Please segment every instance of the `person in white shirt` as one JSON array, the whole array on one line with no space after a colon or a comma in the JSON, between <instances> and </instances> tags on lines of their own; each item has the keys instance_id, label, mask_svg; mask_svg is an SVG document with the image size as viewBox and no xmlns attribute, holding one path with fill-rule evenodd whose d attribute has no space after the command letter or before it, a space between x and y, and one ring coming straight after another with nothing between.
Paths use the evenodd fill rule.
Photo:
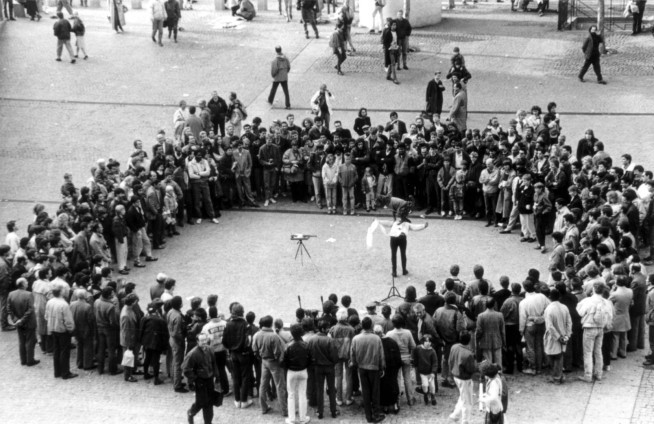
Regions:
<instances>
[{"instance_id":1,"label":"person in white shirt","mask_svg":"<svg viewBox=\"0 0 654 424\"><path fill-rule=\"evenodd\" d=\"M406 257L407 239L408 231L419 231L428 227L428 222L421 224L412 224L404 213L393 221L379 221L379 224L391 228L388 234L390 237L390 242L392 266L392 276L397 278L397 250L400 249L400 252L402 264L403 275L407 275L409 272L406 266L407 259Z\"/></svg>"},{"instance_id":2,"label":"person in white shirt","mask_svg":"<svg viewBox=\"0 0 654 424\"><path fill-rule=\"evenodd\" d=\"M8 232L4 243L10 247L10 251L12 256L19 250L20 246L20 238L17 234L18 226L17 228L16 222L12 220L12 221L7 222L6 227Z\"/></svg>"}]
</instances>

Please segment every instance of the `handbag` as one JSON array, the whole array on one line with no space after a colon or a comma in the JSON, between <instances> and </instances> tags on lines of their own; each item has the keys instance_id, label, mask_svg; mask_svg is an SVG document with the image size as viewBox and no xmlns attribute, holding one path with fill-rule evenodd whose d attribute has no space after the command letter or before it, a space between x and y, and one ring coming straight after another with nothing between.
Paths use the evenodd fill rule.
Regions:
<instances>
[{"instance_id":1,"label":"handbag","mask_svg":"<svg viewBox=\"0 0 654 424\"><path fill-rule=\"evenodd\" d=\"M129 349L124 351L121 363L122 366L127 367L134 367L135 359L135 358L134 354L132 350Z\"/></svg>"}]
</instances>

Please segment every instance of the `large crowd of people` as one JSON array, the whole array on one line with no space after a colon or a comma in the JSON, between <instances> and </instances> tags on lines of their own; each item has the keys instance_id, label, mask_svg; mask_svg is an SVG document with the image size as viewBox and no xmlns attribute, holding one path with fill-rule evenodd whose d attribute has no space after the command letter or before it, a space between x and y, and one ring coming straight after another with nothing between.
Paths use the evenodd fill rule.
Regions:
<instances>
[{"instance_id":1,"label":"large crowd of people","mask_svg":"<svg viewBox=\"0 0 654 424\"><path fill-rule=\"evenodd\" d=\"M319 116L296 127L293 114L264 126L259 117L247 122L247 111L234 92L226 102L215 91L210 99L189 107L183 101L174 115L172 136L160 130L151 148L138 139L124 166L116 158L98 159L87 182L78 187L68 173L61 188L62 203L53 214L37 203L32 221L22 234L15 221L7 222L6 244L0 246L0 290L2 329L18 331L21 365L38 365L34 352L37 340L44 354L53 354L54 377L73 378L69 363L71 337L75 337L77 369L123 374L126 382L136 382L138 374L160 385L166 373L177 393L195 389L196 402L189 411L189 422L200 409L211 423L214 384L225 397L233 393L235 408L251 407L255 388L263 414L269 413L275 398L288 422L296 419L308 422L307 403L323 418L325 385L333 418L360 393L368 422L378 422L399 410L401 393L412 406L416 389L432 405L439 386L460 389L460 398L450 420L468 423L472 408L472 378L482 372L487 383L482 399L489 419L499 423L506 406L505 374L537 375L549 369L551 383L563 384L565 372L582 369L581 381L600 380L612 361L645 347L645 325L654 326L654 279L646 273L654 243L653 176L627 154L615 161L589 129L573 151L563 134L555 103L517 113L505 129L492 117L485 128L461 132L453 122L441 122L438 114L421 114L407 124L393 111L387 123L374 126L363 107L348 130L340 119L331 121L331 93L323 85L312 101ZM182 312L183 299L175 293L176 280L160 273L150 292L150 302L142 310L133 282L127 282L128 262L139 268L157 260L151 251L166 247L166 239L180 235L180 228L206 219L217 223L223 208L269 206L289 194L293 202L310 202L332 214L341 206L344 214L389 204L390 197L402 199L401 219L412 213L482 220L506 235L520 224L521 240L545 252L548 233L552 241L547 277L533 269L517 284L504 275L497 283L484 278L483 266L474 266L475 281L461 282L457 265L442 285L428 280L424 297L418 298L414 287L407 288L403 302L393 311L390 305L366 304L366 314L353 307L349 296L330 295L320 311L298 310L289 331L282 321L265 314L259 321L238 302L219 313L215 294L207 299L193 298L189 310ZM166 355L166 372L159 373L160 355ZM654 364L651 352L645 364Z\"/></svg>"}]
</instances>

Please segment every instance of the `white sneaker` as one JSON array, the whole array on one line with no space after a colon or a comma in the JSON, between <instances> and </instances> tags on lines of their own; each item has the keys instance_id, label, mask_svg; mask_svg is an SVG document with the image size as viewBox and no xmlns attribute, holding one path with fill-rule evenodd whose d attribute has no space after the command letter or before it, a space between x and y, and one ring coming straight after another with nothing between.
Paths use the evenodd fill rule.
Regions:
<instances>
[{"instance_id":1,"label":"white sneaker","mask_svg":"<svg viewBox=\"0 0 654 424\"><path fill-rule=\"evenodd\" d=\"M340 400L338 399L337 398L336 403L338 406L342 406L343 404L344 403Z\"/></svg>"},{"instance_id":2,"label":"white sneaker","mask_svg":"<svg viewBox=\"0 0 654 424\"><path fill-rule=\"evenodd\" d=\"M272 204L276 204L278 202L273 198L271 198L270 201Z\"/></svg>"},{"instance_id":3,"label":"white sneaker","mask_svg":"<svg viewBox=\"0 0 654 424\"><path fill-rule=\"evenodd\" d=\"M234 400L234 404L237 409L240 409L241 407L241 402L235 401Z\"/></svg>"},{"instance_id":4,"label":"white sneaker","mask_svg":"<svg viewBox=\"0 0 654 424\"><path fill-rule=\"evenodd\" d=\"M196 222L196 224L201 224L202 220L203 219L197 219Z\"/></svg>"},{"instance_id":5,"label":"white sneaker","mask_svg":"<svg viewBox=\"0 0 654 424\"><path fill-rule=\"evenodd\" d=\"M451 212L450 210L448 213L448 216L452 216L453 214L452 210Z\"/></svg>"},{"instance_id":6,"label":"white sneaker","mask_svg":"<svg viewBox=\"0 0 654 424\"><path fill-rule=\"evenodd\" d=\"M219 220L217 218L213 218L212 221L213 223L218 224L219 224Z\"/></svg>"},{"instance_id":7,"label":"white sneaker","mask_svg":"<svg viewBox=\"0 0 654 424\"><path fill-rule=\"evenodd\" d=\"M248 408L254 404L252 403L254 403L252 399L249 399L247 402L243 403L242 402L241 409L243 409Z\"/></svg>"},{"instance_id":8,"label":"white sneaker","mask_svg":"<svg viewBox=\"0 0 654 424\"><path fill-rule=\"evenodd\" d=\"M269 206L269 202L267 199L264 203L264 207L268 207Z\"/></svg>"},{"instance_id":9,"label":"white sneaker","mask_svg":"<svg viewBox=\"0 0 654 424\"><path fill-rule=\"evenodd\" d=\"M310 200L312 202L316 201L315 200L315 196L312 196Z\"/></svg>"},{"instance_id":10,"label":"white sneaker","mask_svg":"<svg viewBox=\"0 0 654 424\"><path fill-rule=\"evenodd\" d=\"M443 212L442 210L441 215L443 218L446 214L446 212L444 211Z\"/></svg>"}]
</instances>

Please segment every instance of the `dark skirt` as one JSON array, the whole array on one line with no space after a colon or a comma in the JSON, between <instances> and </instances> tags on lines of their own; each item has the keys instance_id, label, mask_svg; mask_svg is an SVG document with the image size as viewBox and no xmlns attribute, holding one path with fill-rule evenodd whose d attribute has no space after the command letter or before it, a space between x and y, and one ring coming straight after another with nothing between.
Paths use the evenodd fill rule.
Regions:
<instances>
[{"instance_id":1,"label":"dark skirt","mask_svg":"<svg viewBox=\"0 0 654 424\"><path fill-rule=\"evenodd\" d=\"M380 380L380 404L382 407L393 406L397 402L400 392L398 382L398 376L399 368L393 368L387 367L383 376Z\"/></svg>"}]
</instances>

